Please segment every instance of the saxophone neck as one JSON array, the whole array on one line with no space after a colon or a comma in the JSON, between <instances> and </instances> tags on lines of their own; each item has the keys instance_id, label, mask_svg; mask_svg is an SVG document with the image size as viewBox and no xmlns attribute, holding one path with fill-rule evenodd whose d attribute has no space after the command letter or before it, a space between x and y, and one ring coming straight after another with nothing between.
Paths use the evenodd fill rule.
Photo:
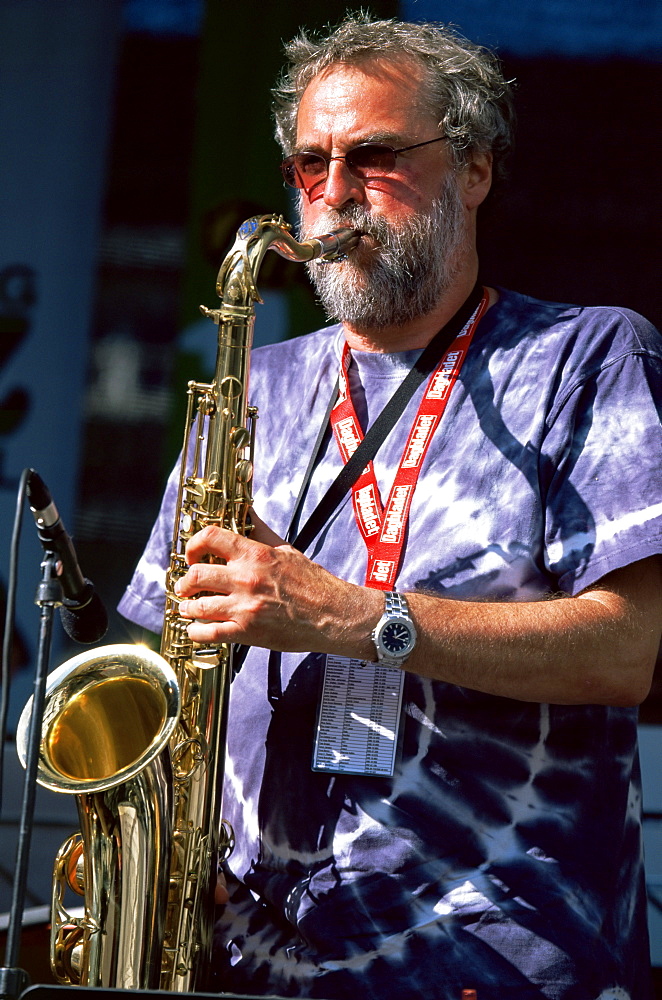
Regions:
<instances>
[{"instance_id":1,"label":"saxophone neck","mask_svg":"<svg viewBox=\"0 0 662 1000\"><path fill-rule=\"evenodd\" d=\"M285 239L276 239L271 247L282 256L290 260L299 261L307 261L320 259L326 262L338 262L344 259L350 251L356 248L363 234L360 230L343 227L325 234L311 238L300 243L295 240L287 233Z\"/></svg>"},{"instance_id":2,"label":"saxophone neck","mask_svg":"<svg viewBox=\"0 0 662 1000\"><path fill-rule=\"evenodd\" d=\"M288 260L302 262L318 259L331 262L341 260L358 245L362 235L360 231L344 227L299 243L291 234L291 226L279 215L264 215L249 218L242 224L237 233L235 243L220 266L216 284L217 294L228 307L249 306L261 300L257 288L257 274L267 250L272 249Z\"/></svg>"}]
</instances>

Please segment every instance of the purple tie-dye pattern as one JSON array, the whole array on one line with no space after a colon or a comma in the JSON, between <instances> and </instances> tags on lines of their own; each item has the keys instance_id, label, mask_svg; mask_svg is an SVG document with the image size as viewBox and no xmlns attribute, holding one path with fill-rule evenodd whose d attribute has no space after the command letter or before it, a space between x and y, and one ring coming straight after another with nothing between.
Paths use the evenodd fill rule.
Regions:
<instances>
[{"instance_id":1,"label":"purple tie-dye pattern","mask_svg":"<svg viewBox=\"0 0 662 1000\"><path fill-rule=\"evenodd\" d=\"M613 707L540 705L499 698L406 674L402 747L393 780L316 774L310 765L322 656L283 653L280 662L284 695L274 708L267 699L267 651L255 647L233 683L224 812L235 828L238 845L230 861L233 898L219 924L219 968L228 954L222 989L282 996L400 998L415 996L455 1000L463 986L474 986L481 1000L628 1000L648 998L646 917L641 856L635 710ZM560 589L574 595L612 570L662 550L661 430L662 342L646 321L627 311L548 304L502 290L499 303L484 317L424 467L412 508L406 553L397 583L399 590L426 588L459 599L533 600ZM340 362L341 334L336 327L254 352L250 397L259 407L255 510L277 531L284 533ZM132 620L159 632L175 490L171 477L159 519L119 610ZM416 357L410 352L396 355L355 354L350 372L357 409L366 427L375 418ZM365 553L347 497L307 553L341 577L363 583ZM379 484L386 495L417 398L374 460ZM327 440L304 504L304 521L339 469L335 442Z\"/></svg>"}]
</instances>

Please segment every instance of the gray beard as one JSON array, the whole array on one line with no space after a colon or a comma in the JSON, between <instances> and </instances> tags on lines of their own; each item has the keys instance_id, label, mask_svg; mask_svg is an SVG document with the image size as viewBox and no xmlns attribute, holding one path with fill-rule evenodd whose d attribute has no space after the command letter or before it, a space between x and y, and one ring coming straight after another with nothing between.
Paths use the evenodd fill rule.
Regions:
<instances>
[{"instance_id":1,"label":"gray beard","mask_svg":"<svg viewBox=\"0 0 662 1000\"><path fill-rule=\"evenodd\" d=\"M414 216L395 225L354 203L339 211L331 209L321 218L316 220L315 232L303 230L303 239L342 226L351 226L375 238L376 246L361 245L339 264L314 262L307 265L310 278L328 318L345 322L359 329L376 329L401 325L431 312L451 286L468 243L462 205L455 179L451 177L427 214Z\"/></svg>"}]
</instances>

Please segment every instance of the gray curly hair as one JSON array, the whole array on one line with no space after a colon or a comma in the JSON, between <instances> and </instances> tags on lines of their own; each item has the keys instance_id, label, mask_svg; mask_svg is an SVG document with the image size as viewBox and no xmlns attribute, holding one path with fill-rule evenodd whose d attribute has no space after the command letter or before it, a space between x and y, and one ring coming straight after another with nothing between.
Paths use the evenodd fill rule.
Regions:
<instances>
[{"instance_id":1,"label":"gray curly hair","mask_svg":"<svg viewBox=\"0 0 662 1000\"><path fill-rule=\"evenodd\" d=\"M492 52L467 40L448 26L434 23L411 23L394 20L374 20L365 12L347 17L339 26L322 35L311 35L304 30L284 47L289 61L273 91L276 136L285 154L290 154L296 142L296 120L299 103L304 90L314 77L335 63L357 64L366 59L412 58L423 67L422 102L438 122L440 130L449 139L457 169L461 168L475 152L492 154L494 179L502 179L505 173L504 164L513 142L514 116L511 87L504 77L498 60Z\"/></svg>"}]
</instances>

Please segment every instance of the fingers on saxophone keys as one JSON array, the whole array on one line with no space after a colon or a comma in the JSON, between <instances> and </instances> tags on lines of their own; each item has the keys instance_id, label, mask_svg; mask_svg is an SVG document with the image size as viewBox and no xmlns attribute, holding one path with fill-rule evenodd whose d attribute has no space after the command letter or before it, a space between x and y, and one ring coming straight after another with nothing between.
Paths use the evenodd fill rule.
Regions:
<instances>
[{"instance_id":1,"label":"fingers on saxophone keys","mask_svg":"<svg viewBox=\"0 0 662 1000\"><path fill-rule=\"evenodd\" d=\"M178 598L178 612L180 617L194 620L195 618L202 619L206 617L203 612L203 608L198 599L182 598Z\"/></svg>"},{"instance_id":2,"label":"fingers on saxophone keys","mask_svg":"<svg viewBox=\"0 0 662 1000\"><path fill-rule=\"evenodd\" d=\"M220 601L219 595L206 595L193 598L180 598L178 610L180 617L198 621L202 623L215 623L225 621Z\"/></svg>"},{"instance_id":3,"label":"fingers on saxophone keys","mask_svg":"<svg viewBox=\"0 0 662 1000\"><path fill-rule=\"evenodd\" d=\"M167 594L177 606L178 613L182 617L191 619L195 617L194 608L196 601L187 594L182 595L182 586L181 579L175 582L171 591Z\"/></svg>"},{"instance_id":4,"label":"fingers on saxophone keys","mask_svg":"<svg viewBox=\"0 0 662 1000\"><path fill-rule=\"evenodd\" d=\"M166 599L171 601L178 606L179 606L184 598L180 597L175 588L166 588Z\"/></svg>"},{"instance_id":5,"label":"fingers on saxophone keys","mask_svg":"<svg viewBox=\"0 0 662 1000\"><path fill-rule=\"evenodd\" d=\"M213 622L191 621L187 626L187 631L190 639L197 643L209 645L219 643L237 642L242 640L236 636L237 629L233 622Z\"/></svg>"},{"instance_id":6,"label":"fingers on saxophone keys","mask_svg":"<svg viewBox=\"0 0 662 1000\"><path fill-rule=\"evenodd\" d=\"M181 606L182 601L195 598L205 591L215 590L211 580L206 577L204 568L198 564L194 567L190 568L187 573L177 579L173 586L174 598Z\"/></svg>"}]
</instances>

